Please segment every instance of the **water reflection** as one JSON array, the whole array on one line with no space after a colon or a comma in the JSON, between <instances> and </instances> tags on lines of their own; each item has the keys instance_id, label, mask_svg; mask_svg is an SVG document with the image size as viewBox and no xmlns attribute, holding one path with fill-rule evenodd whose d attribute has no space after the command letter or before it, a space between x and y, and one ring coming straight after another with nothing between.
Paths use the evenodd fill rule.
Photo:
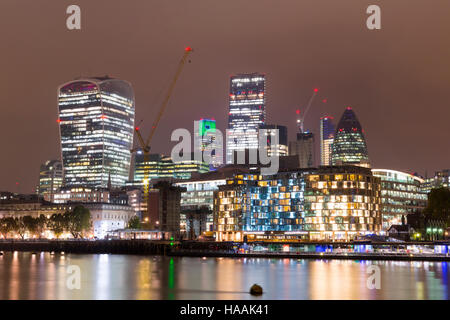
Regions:
<instances>
[{"instance_id":1,"label":"water reflection","mask_svg":"<svg viewBox=\"0 0 450 320\"><path fill-rule=\"evenodd\" d=\"M317 260L245 258L241 259L223 258L175 258L155 256L111 255L90 255L6 252L0 258L0 299L209 299L449 299L449 268L447 262L364 261L339 260ZM78 265L81 271L81 290L67 288L67 268L71 265ZM368 268L372 265L379 266L381 274L381 290L371 290L367 288ZM261 284L265 292L262 297L253 297L248 294L249 287L255 283Z\"/></svg>"}]
</instances>

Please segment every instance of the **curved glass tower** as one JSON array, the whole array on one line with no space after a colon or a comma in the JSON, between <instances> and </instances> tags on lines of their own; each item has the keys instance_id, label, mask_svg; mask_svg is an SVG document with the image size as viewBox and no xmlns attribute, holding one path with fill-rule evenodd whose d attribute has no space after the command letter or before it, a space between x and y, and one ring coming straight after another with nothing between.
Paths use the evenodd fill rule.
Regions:
<instances>
[{"instance_id":1,"label":"curved glass tower","mask_svg":"<svg viewBox=\"0 0 450 320\"><path fill-rule=\"evenodd\" d=\"M362 128L354 112L351 107L347 107L342 116L337 126L335 136L332 147L332 165L342 165L346 164L370 167L370 166L366 142Z\"/></svg>"},{"instance_id":2,"label":"curved glass tower","mask_svg":"<svg viewBox=\"0 0 450 320\"><path fill-rule=\"evenodd\" d=\"M133 140L134 117L135 113L133 90L129 82L107 77L94 78L80 79L63 84L58 90L58 105L61 145L63 165L66 186L107 187L110 180L111 186L123 186L129 177L132 144Z\"/></svg>"}]
</instances>

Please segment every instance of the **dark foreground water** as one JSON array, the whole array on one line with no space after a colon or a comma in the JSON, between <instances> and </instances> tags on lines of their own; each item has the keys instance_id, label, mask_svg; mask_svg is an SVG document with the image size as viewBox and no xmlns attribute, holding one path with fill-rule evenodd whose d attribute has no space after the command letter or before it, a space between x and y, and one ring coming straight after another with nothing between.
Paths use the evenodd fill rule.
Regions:
<instances>
[{"instance_id":1,"label":"dark foreground water","mask_svg":"<svg viewBox=\"0 0 450 320\"><path fill-rule=\"evenodd\" d=\"M449 300L450 274L448 262L410 262L331 260L327 261L287 259L271 259L195 258L175 258L155 256L113 255L89 255L37 253L7 252L0 258L0 299L445 299ZM381 289L370 289L367 284L371 265L379 267ZM254 282L260 284L266 293L261 297L252 297L247 291ZM76 289L77 281L75 277L80 270L80 289ZM375 284L374 280L369 280L369 284Z\"/></svg>"}]
</instances>

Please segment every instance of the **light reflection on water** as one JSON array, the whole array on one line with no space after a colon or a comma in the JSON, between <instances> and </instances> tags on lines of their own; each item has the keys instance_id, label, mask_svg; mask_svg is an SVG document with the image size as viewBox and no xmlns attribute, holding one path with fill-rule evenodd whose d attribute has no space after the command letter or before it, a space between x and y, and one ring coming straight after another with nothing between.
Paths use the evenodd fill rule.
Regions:
<instances>
[{"instance_id":1,"label":"light reflection on water","mask_svg":"<svg viewBox=\"0 0 450 320\"><path fill-rule=\"evenodd\" d=\"M0 299L177 299L445 299L449 299L449 270L447 262L364 261L341 260L313 260L246 258L239 259L227 258L175 258L155 256L113 255L91 255L6 252L0 258ZM66 285L68 275L67 270L68 265L79 265L81 272L81 290L70 290ZM372 265L377 265L381 271L381 290L369 290L366 284L368 276L367 268ZM247 293L253 283L261 284L265 292L262 297L253 297Z\"/></svg>"}]
</instances>

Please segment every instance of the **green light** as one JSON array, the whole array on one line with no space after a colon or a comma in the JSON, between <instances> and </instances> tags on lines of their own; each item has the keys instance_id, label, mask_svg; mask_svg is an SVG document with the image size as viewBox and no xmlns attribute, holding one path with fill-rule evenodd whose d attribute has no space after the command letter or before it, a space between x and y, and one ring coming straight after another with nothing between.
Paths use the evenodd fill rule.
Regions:
<instances>
[{"instance_id":1,"label":"green light","mask_svg":"<svg viewBox=\"0 0 450 320\"><path fill-rule=\"evenodd\" d=\"M216 130L216 124L215 120L203 119L201 121L200 119L199 134L200 136L204 136L207 132L212 132L213 134Z\"/></svg>"}]
</instances>

